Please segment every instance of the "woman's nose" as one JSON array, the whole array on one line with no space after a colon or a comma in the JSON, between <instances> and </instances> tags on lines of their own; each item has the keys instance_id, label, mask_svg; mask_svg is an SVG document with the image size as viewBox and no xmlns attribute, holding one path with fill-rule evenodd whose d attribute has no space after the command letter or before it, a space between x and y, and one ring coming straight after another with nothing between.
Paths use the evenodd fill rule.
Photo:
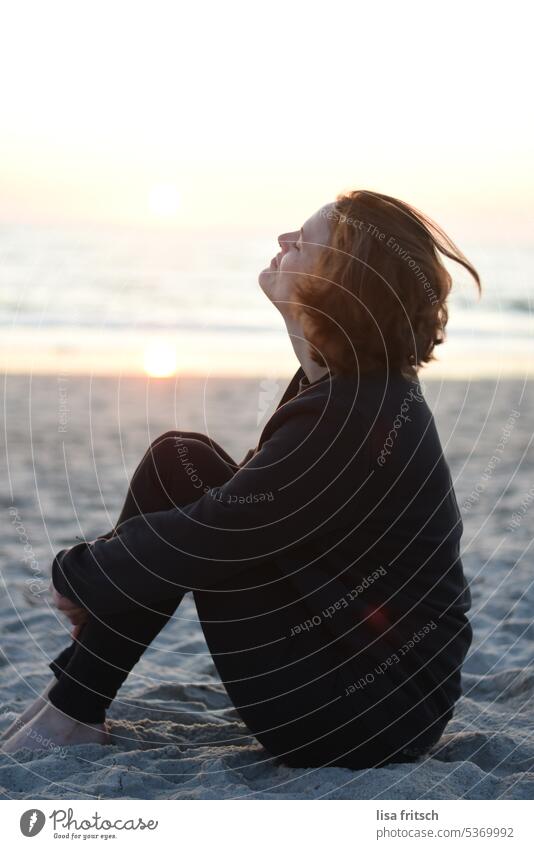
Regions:
<instances>
[{"instance_id":1,"label":"woman's nose","mask_svg":"<svg viewBox=\"0 0 534 849\"><path fill-rule=\"evenodd\" d=\"M278 243L281 249L283 254L288 250L291 244L296 241L297 235L294 233L283 233L278 238Z\"/></svg>"}]
</instances>

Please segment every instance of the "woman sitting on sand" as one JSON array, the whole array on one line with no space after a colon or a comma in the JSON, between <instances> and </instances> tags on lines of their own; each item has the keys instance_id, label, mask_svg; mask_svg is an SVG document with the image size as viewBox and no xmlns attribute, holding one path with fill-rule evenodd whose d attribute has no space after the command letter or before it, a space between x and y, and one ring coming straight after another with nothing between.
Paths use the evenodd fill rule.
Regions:
<instances>
[{"instance_id":1,"label":"woman sitting on sand","mask_svg":"<svg viewBox=\"0 0 534 849\"><path fill-rule=\"evenodd\" d=\"M480 289L477 272L442 231L421 213L392 197L356 190L319 209L299 230L279 236L280 252L260 274L260 286L283 316L300 366L255 447L239 465L207 435L188 432L166 432L150 445L135 472L117 526L106 535L58 552L52 570L55 602L74 624L73 641L50 665L56 679L7 733L6 752L46 739L57 745L109 741L105 713L132 668L178 607L186 591L192 591L209 650L229 696L246 725L270 756L297 767L340 766L359 768L415 759L439 741L461 693L461 667L473 635L466 615L471 601L460 558L462 520L432 415L421 392L418 370L444 336L451 279L439 254L467 267Z\"/></svg>"}]
</instances>

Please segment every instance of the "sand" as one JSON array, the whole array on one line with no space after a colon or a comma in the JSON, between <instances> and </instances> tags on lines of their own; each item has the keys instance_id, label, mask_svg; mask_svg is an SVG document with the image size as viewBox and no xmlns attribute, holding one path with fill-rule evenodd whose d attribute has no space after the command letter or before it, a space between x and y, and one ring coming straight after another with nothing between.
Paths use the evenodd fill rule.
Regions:
<instances>
[{"instance_id":1,"label":"sand","mask_svg":"<svg viewBox=\"0 0 534 849\"><path fill-rule=\"evenodd\" d=\"M534 513L532 426L534 408L532 387L516 380L426 382L425 392L434 412L464 518L463 562L472 590L474 642L464 667L462 700L435 751L418 762L360 771L334 768L292 769L275 764L265 750L250 736L230 703L209 656L190 595L147 652L123 687L109 714L114 741L110 747L79 746L59 752L19 750L13 757L0 753L0 795L9 799L104 799L117 798L170 799L530 799L534 798L534 626L531 615L534 608L532 528ZM207 431L239 460L253 444L287 382L267 376L232 382L224 380L165 382L70 377L65 374L51 377L6 377L6 410L0 598L0 731L7 727L49 680L48 662L69 640L67 624L50 606L46 589L52 557L60 548L74 544L76 535L91 538L110 528L118 514L129 476L151 439L172 428Z\"/></svg>"}]
</instances>

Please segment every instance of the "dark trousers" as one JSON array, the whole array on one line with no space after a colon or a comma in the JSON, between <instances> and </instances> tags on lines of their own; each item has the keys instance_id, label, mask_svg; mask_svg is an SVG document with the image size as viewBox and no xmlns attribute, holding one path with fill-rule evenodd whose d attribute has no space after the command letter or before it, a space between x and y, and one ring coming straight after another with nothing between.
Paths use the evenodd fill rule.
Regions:
<instances>
[{"instance_id":1,"label":"dark trousers","mask_svg":"<svg viewBox=\"0 0 534 849\"><path fill-rule=\"evenodd\" d=\"M414 759L440 737L443 727L421 729L416 709L397 695L394 703L387 704L388 694L384 692L380 710L373 710L343 695L346 682L357 679L359 672L341 665L340 654L324 644L324 638L312 630L292 640L288 638L292 627L310 616L283 575L273 574L272 564L255 564L247 574L241 570L233 579L230 570L225 571L225 581L213 589L192 592L206 642L224 686L247 727L271 754L292 766L340 765L358 768ZM96 618L91 613L78 638L49 665L58 679L49 694L50 701L66 714L85 723L103 723L105 713L130 671L179 606L185 592L171 586L168 598L156 608L138 601L138 611ZM200 486L220 486L234 474L238 465L223 449L203 434L173 431L162 435L151 444L134 473L117 525L138 514L144 514L187 504L204 494ZM176 451L185 447L195 475L189 474Z\"/></svg>"}]
</instances>

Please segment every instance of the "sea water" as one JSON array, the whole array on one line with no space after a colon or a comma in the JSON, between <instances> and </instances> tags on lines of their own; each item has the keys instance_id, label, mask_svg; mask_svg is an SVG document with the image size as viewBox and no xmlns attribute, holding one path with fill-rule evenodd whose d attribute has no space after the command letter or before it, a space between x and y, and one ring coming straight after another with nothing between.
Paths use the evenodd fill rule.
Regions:
<instances>
[{"instance_id":1,"label":"sea water","mask_svg":"<svg viewBox=\"0 0 534 849\"><path fill-rule=\"evenodd\" d=\"M45 372L143 373L146 352L155 342L175 351L177 373L216 374L248 374L291 373L295 360L283 321L258 287L257 276L279 249L274 238L165 230L77 226L2 225L0 229L0 354L4 371ZM438 349L443 371L478 372L523 374L533 356L534 246L486 245L461 245L482 276L484 296L478 301L474 282L460 270L450 298L447 343Z\"/></svg>"}]
</instances>

